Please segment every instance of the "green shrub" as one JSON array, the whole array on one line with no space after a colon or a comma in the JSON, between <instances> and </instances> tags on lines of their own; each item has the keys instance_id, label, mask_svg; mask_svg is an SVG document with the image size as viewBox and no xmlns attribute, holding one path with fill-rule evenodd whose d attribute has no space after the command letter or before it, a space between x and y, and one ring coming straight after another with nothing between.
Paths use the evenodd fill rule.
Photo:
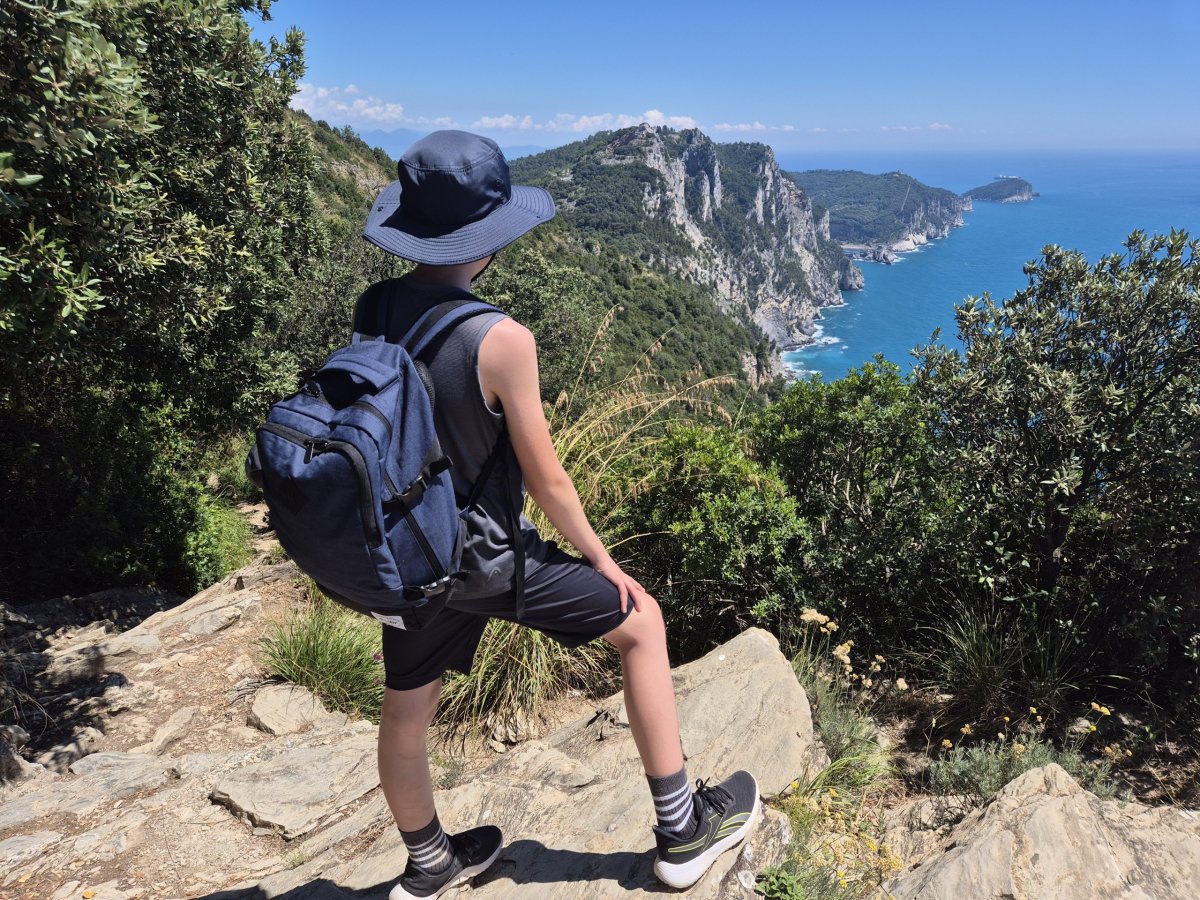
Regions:
<instances>
[{"instance_id":1,"label":"green shrub","mask_svg":"<svg viewBox=\"0 0 1200 900\"><path fill-rule=\"evenodd\" d=\"M322 594L311 580L307 580L305 601L291 611L283 623L274 625L260 642L268 670L273 674L308 688L330 708L378 722L383 698L383 672L381 664L381 627L375 620L342 607Z\"/></svg>"},{"instance_id":2,"label":"green shrub","mask_svg":"<svg viewBox=\"0 0 1200 900\"><path fill-rule=\"evenodd\" d=\"M780 867L769 867L760 878L757 889L767 900L848 900L856 895L839 885L836 872L823 868L812 868L799 863L790 863Z\"/></svg>"},{"instance_id":3,"label":"green shrub","mask_svg":"<svg viewBox=\"0 0 1200 900\"><path fill-rule=\"evenodd\" d=\"M808 530L796 513L796 504L779 478L750 458L745 439L736 429L692 426L673 429L636 461L641 478L637 491L624 506L615 530L626 536L624 547L635 558L647 589L659 599L666 619L673 652L692 659L751 625L763 625L784 636L800 611L794 602L798 572L801 566L800 545Z\"/></svg>"},{"instance_id":4,"label":"green shrub","mask_svg":"<svg viewBox=\"0 0 1200 900\"><path fill-rule=\"evenodd\" d=\"M237 502L255 503L263 500L261 489L247 478L245 470L245 459L255 443L254 432L245 432L224 437L214 445L203 468L209 473L210 478L215 478L215 491L221 498Z\"/></svg>"},{"instance_id":5,"label":"green shrub","mask_svg":"<svg viewBox=\"0 0 1200 900\"><path fill-rule=\"evenodd\" d=\"M268 48L252 41L245 10L267 11L269 2L235 3L219 0L172 3L65 0L53 3L5 3L0 10L0 117L6 137L0 174L0 427L0 595L28 598L134 581L185 589L196 571L214 572L206 531L212 520L201 501L201 451L213 438L249 425L283 383L294 380L294 359L272 340L277 318L321 233L309 187L312 159L308 138L287 115L288 101L303 70L301 34L294 31Z\"/></svg>"},{"instance_id":6,"label":"green shrub","mask_svg":"<svg viewBox=\"0 0 1200 900\"><path fill-rule=\"evenodd\" d=\"M1085 788L1103 799L1113 798L1118 792L1118 785L1113 776L1113 765L1107 759L1086 761L1076 741L1058 749L1049 741L1036 737L1030 732L1019 732L1013 740L991 740L965 747L956 745L931 763L928 774L929 786L934 793L942 795L953 794L964 795L976 805L986 802L1011 781L1025 772L1056 762Z\"/></svg>"},{"instance_id":7,"label":"green shrub","mask_svg":"<svg viewBox=\"0 0 1200 900\"><path fill-rule=\"evenodd\" d=\"M223 501L207 495L201 495L197 510L198 514L196 526L186 537L183 561L188 570L193 589L200 590L218 581L230 572L248 562L252 556L249 545L250 529L248 522L236 509Z\"/></svg>"}]
</instances>

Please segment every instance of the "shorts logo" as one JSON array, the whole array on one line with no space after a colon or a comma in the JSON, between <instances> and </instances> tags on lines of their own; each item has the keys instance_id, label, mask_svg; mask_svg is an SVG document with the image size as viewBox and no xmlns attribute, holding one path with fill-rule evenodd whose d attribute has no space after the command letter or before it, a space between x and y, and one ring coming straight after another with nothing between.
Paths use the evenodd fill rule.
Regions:
<instances>
[{"instance_id":1,"label":"shorts logo","mask_svg":"<svg viewBox=\"0 0 1200 900\"><path fill-rule=\"evenodd\" d=\"M403 630L407 630L403 620L401 616L391 616L385 615L375 612L370 612L373 617L385 624Z\"/></svg>"}]
</instances>

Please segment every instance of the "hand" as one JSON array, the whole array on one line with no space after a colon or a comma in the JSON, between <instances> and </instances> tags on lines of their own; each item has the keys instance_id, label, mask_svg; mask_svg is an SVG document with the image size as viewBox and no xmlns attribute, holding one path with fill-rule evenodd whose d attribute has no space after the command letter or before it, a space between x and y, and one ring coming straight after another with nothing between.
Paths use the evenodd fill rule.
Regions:
<instances>
[{"instance_id":1,"label":"hand","mask_svg":"<svg viewBox=\"0 0 1200 900\"><path fill-rule=\"evenodd\" d=\"M618 589L620 597L620 610L623 615L627 611L629 598L632 598L634 610L640 612L643 597L652 599L641 584L631 576L624 572L620 567L611 557L607 556L593 566L595 570L610 580Z\"/></svg>"}]
</instances>

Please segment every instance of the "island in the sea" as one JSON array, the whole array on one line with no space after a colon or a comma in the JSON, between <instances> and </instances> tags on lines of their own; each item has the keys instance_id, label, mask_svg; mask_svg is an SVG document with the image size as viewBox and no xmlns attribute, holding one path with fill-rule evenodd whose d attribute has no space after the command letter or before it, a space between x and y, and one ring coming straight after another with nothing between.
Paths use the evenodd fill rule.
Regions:
<instances>
[{"instance_id":1,"label":"island in the sea","mask_svg":"<svg viewBox=\"0 0 1200 900\"><path fill-rule=\"evenodd\" d=\"M1038 195L1034 192L1032 184L1024 179L1014 176L999 176L989 184L974 188L966 192L964 196L973 200L1007 203L1025 202L1031 200Z\"/></svg>"}]
</instances>

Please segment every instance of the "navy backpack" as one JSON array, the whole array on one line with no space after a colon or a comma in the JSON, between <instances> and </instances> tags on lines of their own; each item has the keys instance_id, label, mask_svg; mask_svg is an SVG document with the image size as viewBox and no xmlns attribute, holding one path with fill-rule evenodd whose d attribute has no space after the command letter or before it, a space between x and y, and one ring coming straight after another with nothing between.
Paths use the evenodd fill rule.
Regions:
<instances>
[{"instance_id":1,"label":"navy backpack","mask_svg":"<svg viewBox=\"0 0 1200 900\"><path fill-rule=\"evenodd\" d=\"M422 315L398 344L385 341L387 302L379 302L376 340L355 332L351 344L334 351L319 370L303 380L300 391L273 405L246 463L248 476L263 489L273 527L284 550L332 599L395 627L413 631L426 626L444 606L458 576L464 536L464 517L507 448L506 431L502 431L461 511L448 471L452 462L442 453L433 422L434 387L421 355L459 323L472 316L501 310L473 298L442 302Z\"/></svg>"}]
</instances>

